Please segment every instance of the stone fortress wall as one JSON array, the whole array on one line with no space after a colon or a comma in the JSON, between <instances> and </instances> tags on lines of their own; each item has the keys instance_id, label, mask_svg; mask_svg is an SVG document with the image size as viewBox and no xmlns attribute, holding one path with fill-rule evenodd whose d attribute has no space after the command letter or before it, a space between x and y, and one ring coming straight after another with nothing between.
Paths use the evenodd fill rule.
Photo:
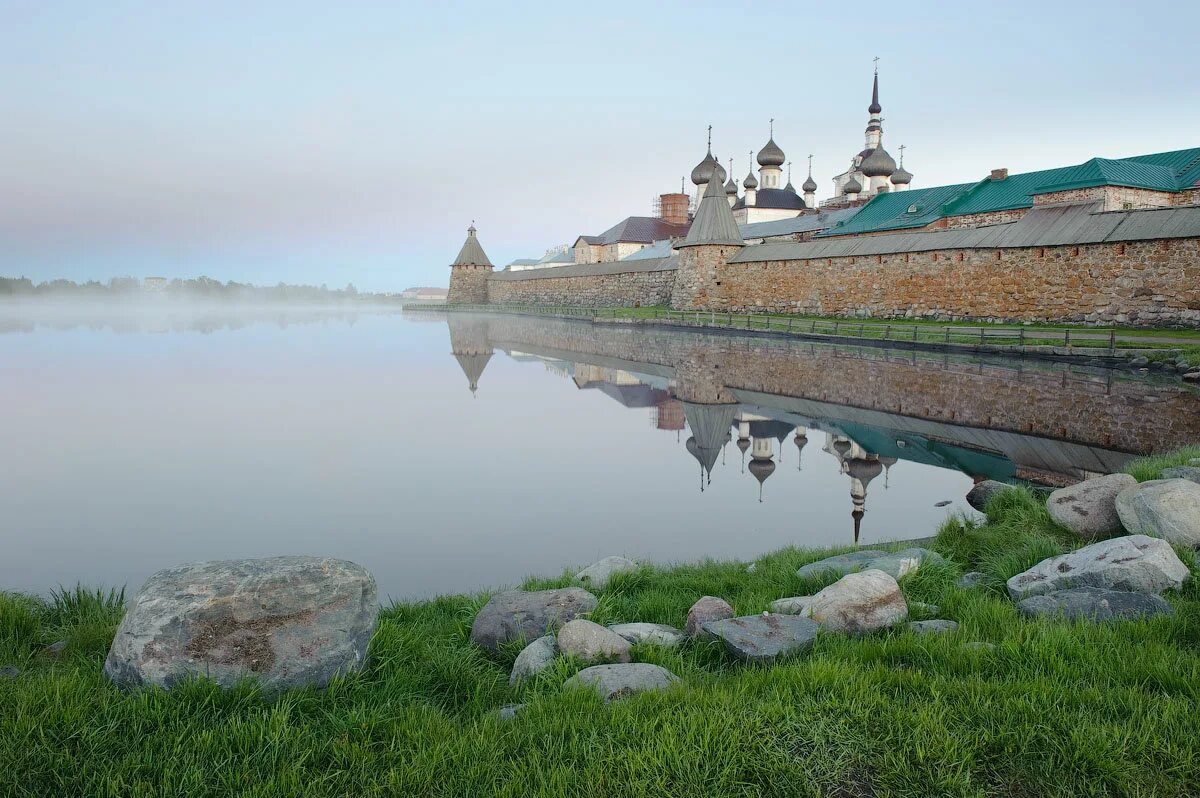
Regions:
<instances>
[{"instance_id":1,"label":"stone fortress wall","mask_svg":"<svg viewBox=\"0 0 1200 798\"><path fill-rule=\"evenodd\" d=\"M594 307L652 306L669 304L675 280L675 270L585 274L560 277L538 274L530 278L517 280L504 279L498 274L487 282L487 297L480 304L560 305ZM537 272L558 272L566 269L544 269ZM574 271L579 267L568 267Z\"/></svg>"}]
</instances>

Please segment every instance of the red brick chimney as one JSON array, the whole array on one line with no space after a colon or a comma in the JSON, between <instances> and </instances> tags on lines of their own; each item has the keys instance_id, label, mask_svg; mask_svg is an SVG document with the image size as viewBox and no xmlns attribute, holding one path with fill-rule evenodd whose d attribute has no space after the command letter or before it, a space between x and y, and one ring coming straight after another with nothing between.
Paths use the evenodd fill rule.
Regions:
<instances>
[{"instance_id":1,"label":"red brick chimney","mask_svg":"<svg viewBox=\"0 0 1200 798\"><path fill-rule=\"evenodd\" d=\"M1007 179L1008 175L1008 168L998 168L991 170L990 179L994 181L1001 181Z\"/></svg>"}]
</instances>

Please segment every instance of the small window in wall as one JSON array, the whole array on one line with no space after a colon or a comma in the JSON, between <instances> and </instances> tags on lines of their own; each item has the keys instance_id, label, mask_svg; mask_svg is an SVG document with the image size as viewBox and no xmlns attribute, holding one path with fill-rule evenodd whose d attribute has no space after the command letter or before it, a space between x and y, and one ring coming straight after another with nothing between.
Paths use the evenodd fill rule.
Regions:
<instances>
[{"instance_id":1,"label":"small window in wall","mask_svg":"<svg viewBox=\"0 0 1200 798\"><path fill-rule=\"evenodd\" d=\"M931 257L932 262L936 262L940 259L938 253L933 253Z\"/></svg>"},{"instance_id":2,"label":"small window in wall","mask_svg":"<svg viewBox=\"0 0 1200 798\"><path fill-rule=\"evenodd\" d=\"M956 256L956 260L961 263L964 259L964 253L962 252L958 252Z\"/></svg>"},{"instance_id":3,"label":"small window in wall","mask_svg":"<svg viewBox=\"0 0 1200 798\"><path fill-rule=\"evenodd\" d=\"M1035 250L1035 258L1041 259L1045 257L1045 247L1040 247Z\"/></svg>"},{"instance_id":4,"label":"small window in wall","mask_svg":"<svg viewBox=\"0 0 1200 798\"><path fill-rule=\"evenodd\" d=\"M1133 210L1133 203L1129 201L1124 201L1122 204L1122 210Z\"/></svg>"},{"instance_id":5,"label":"small window in wall","mask_svg":"<svg viewBox=\"0 0 1200 798\"><path fill-rule=\"evenodd\" d=\"M1074 246L1072 251L1072 255L1077 257L1080 253L1080 249L1078 246Z\"/></svg>"},{"instance_id":6,"label":"small window in wall","mask_svg":"<svg viewBox=\"0 0 1200 798\"><path fill-rule=\"evenodd\" d=\"M1118 256L1125 255L1126 251L1126 246L1124 243L1116 244L1116 253Z\"/></svg>"},{"instance_id":7,"label":"small window in wall","mask_svg":"<svg viewBox=\"0 0 1200 798\"><path fill-rule=\"evenodd\" d=\"M876 255L875 257L875 261L878 265L883 263L883 259L882 255Z\"/></svg>"},{"instance_id":8,"label":"small window in wall","mask_svg":"<svg viewBox=\"0 0 1200 798\"><path fill-rule=\"evenodd\" d=\"M1000 261L1002 258L1002 252L1001 250L997 250L995 254L996 261Z\"/></svg>"}]
</instances>

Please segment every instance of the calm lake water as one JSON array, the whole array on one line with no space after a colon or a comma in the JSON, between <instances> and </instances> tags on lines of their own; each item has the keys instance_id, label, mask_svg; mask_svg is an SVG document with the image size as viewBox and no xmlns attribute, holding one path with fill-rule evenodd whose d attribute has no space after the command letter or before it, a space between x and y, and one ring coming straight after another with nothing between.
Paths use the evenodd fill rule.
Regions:
<instances>
[{"instance_id":1,"label":"calm lake water","mask_svg":"<svg viewBox=\"0 0 1200 798\"><path fill-rule=\"evenodd\" d=\"M384 596L406 598L500 586L614 554L666 563L711 557L749 559L786 545L823 546L925 537L951 513L971 512L962 499L974 480L991 478L1051 484L1118 469L1131 457L1200 440L1200 402L1195 391L1174 380L1029 361L977 361L938 354L505 316L186 309L35 311L0 308L0 588L38 592L74 583L135 588L154 570L187 561L304 553L352 559L374 572Z\"/></svg>"}]
</instances>

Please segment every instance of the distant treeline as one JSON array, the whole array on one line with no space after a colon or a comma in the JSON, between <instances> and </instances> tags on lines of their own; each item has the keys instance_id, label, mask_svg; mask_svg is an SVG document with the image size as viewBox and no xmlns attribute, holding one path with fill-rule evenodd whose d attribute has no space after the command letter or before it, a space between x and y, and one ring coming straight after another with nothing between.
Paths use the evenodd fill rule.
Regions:
<instances>
[{"instance_id":1,"label":"distant treeline","mask_svg":"<svg viewBox=\"0 0 1200 798\"><path fill-rule=\"evenodd\" d=\"M224 282L203 276L192 279L161 280L152 278L145 281L134 278L114 278L106 282L90 281L79 283L63 279L35 283L27 277L13 278L0 277L0 297L87 298L127 298L155 296L185 299L210 299L248 301L333 302L388 299L386 296L359 292L351 283L341 289L330 289L325 286L290 285L283 283L268 287L232 282Z\"/></svg>"}]
</instances>

